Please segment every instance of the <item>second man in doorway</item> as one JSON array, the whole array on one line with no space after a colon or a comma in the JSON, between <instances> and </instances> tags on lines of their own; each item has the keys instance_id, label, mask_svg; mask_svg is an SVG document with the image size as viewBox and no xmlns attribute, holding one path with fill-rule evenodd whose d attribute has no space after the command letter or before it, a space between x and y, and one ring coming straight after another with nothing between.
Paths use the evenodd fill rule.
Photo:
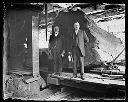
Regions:
<instances>
[{"instance_id":1,"label":"second man in doorway","mask_svg":"<svg viewBox=\"0 0 128 102\"><path fill-rule=\"evenodd\" d=\"M54 29L54 35L50 49L49 49L53 57L54 73L52 74L57 75L62 75L62 57L64 56L65 50L64 52L62 43L63 39L62 41L63 38L59 31L59 27L57 26L55 26Z\"/></svg>"}]
</instances>

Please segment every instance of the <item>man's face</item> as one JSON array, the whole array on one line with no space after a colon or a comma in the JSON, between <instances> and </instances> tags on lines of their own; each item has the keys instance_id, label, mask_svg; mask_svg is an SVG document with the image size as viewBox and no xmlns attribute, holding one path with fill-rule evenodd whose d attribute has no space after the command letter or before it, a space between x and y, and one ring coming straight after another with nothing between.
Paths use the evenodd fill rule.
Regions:
<instances>
[{"instance_id":1,"label":"man's face","mask_svg":"<svg viewBox=\"0 0 128 102\"><path fill-rule=\"evenodd\" d=\"M55 36L57 36L59 33L59 27L57 26L54 27Z\"/></svg>"},{"instance_id":2,"label":"man's face","mask_svg":"<svg viewBox=\"0 0 128 102\"><path fill-rule=\"evenodd\" d=\"M80 26L78 22L74 24L74 28L75 30L79 30Z\"/></svg>"}]
</instances>

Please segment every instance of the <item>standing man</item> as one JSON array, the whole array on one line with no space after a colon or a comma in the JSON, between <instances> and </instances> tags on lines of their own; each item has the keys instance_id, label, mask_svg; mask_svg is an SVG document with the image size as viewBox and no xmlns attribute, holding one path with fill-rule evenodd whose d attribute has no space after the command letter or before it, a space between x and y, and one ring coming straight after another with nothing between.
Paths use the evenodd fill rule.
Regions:
<instances>
[{"instance_id":1,"label":"standing man","mask_svg":"<svg viewBox=\"0 0 128 102\"><path fill-rule=\"evenodd\" d=\"M84 31L80 30L80 25L77 21L75 24L74 22L74 32L72 36L72 43L73 41L72 47L73 61L73 68L74 66L73 71L73 78L76 78L77 76L77 68L76 64L77 60L78 59L81 65L81 71L80 76L81 74L81 79L84 80L84 76L83 78L84 72L84 63L85 49L85 43L89 42L89 39Z\"/></svg>"},{"instance_id":2,"label":"standing man","mask_svg":"<svg viewBox=\"0 0 128 102\"><path fill-rule=\"evenodd\" d=\"M58 75L62 75L62 56L63 58L65 51L61 48L63 48L62 41L63 38L62 37L59 33L59 27L57 26L54 27L54 34L55 32L54 36L55 35L52 42L52 45L49 50L51 53L53 57L53 61L54 67L53 65L54 69L54 73L52 74Z\"/></svg>"}]
</instances>

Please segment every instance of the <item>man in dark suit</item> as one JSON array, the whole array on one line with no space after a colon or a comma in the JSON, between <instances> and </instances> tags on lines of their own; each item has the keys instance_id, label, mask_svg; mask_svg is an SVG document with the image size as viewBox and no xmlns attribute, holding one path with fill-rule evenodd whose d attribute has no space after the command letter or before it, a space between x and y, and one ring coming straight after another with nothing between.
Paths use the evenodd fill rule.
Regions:
<instances>
[{"instance_id":1,"label":"man in dark suit","mask_svg":"<svg viewBox=\"0 0 128 102\"><path fill-rule=\"evenodd\" d=\"M79 27L80 29L80 25L77 21L75 24L74 22L74 29L75 29L73 34L72 35L72 44L73 42L72 47L73 61L73 66L74 64L73 68L74 66L73 71L73 78L76 78L77 76L77 65L76 67L77 57L81 65L81 74L80 72L81 76L81 79L84 80L84 76L83 78L84 72L84 63L85 49L85 43L89 42L89 39L86 34L85 31L80 30Z\"/></svg>"},{"instance_id":2,"label":"man in dark suit","mask_svg":"<svg viewBox=\"0 0 128 102\"><path fill-rule=\"evenodd\" d=\"M50 45L51 45L49 48L49 50L53 57L53 61L54 67L53 65L54 69L54 73L52 74L58 75L62 75L62 58L64 55L65 51L63 50L62 39L63 39L61 35L59 33L59 28L60 27L56 26L54 28L54 36Z\"/></svg>"}]
</instances>

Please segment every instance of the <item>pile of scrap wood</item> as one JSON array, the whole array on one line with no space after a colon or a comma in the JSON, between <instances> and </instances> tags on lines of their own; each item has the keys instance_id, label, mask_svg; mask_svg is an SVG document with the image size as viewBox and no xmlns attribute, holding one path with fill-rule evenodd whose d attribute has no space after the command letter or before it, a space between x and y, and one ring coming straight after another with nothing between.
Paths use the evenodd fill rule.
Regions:
<instances>
[{"instance_id":1,"label":"pile of scrap wood","mask_svg":"<svg viewBox=\"0 0 128 102\"><path fill-rule=\"evenodd\" d=\"M90 73L94 73L99 74L104 77L106 77L114 79L124 79L125 77L125 72L123 71L118 70L120 69L110 69L102 68L98 68L94 70L90 70Z\"/></svg>"},{"instance_id":2,"label":"pile of scrap wood","mask_svg":"<svg viewBox=\"0 0 128 102\"><path fill-rule=\"evenodd\" d=\"M101 68L94 70L90 70L93 72L98 72L104 77L108 77L116 79L121 79L125 78L125 66L122 66L120 70L120 66L114 63L116 60L122 53L125 49L123 49L117 56L115 59L112 59L114 60L108 63L103 63ZM124 67L124 70L121 69Z\"/></svg>"}]
</instances>

